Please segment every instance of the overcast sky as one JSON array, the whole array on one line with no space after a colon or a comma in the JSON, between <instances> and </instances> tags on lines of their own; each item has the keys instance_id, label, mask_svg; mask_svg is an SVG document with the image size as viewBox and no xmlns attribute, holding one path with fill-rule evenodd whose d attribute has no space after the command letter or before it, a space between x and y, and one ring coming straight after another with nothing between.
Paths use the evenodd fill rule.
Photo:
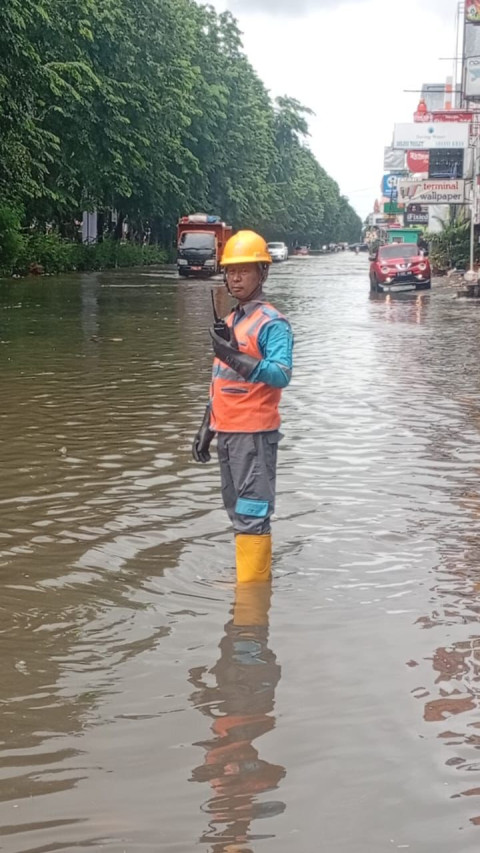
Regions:
<instances>
[{"instance_id":1,"label":"overcast sky","mask_svg":"<svg viewBox=\"0 0 480 853\"><path fill-rule=\"evenodd\" d=\"M315 111L310 123L311 134L310 145L320 162L334 178L362 217L371 211L374 200L380 193L380 184L383 172L383 148L390 143L394 121L411 121L420 95L403 90L419 90L424 82L442 82L452 71L452 61L440 61L441 57L453 57L455 50L455 20L458 0L358 0L212 0L218 11L228 8L236 15L243 33L246 53L273 97L284 94L295 97Z\"/></svg>"}]
</instances>

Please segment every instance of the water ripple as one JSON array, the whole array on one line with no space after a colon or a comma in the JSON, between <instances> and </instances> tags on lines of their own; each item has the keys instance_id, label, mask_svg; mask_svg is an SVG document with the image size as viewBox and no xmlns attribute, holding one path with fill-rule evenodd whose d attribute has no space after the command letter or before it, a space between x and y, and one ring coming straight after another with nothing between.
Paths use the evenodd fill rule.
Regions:
<instances>
[{"instance_id":1,"label":"water ripple","mask_svg":"<svg viewBox=\"0 0 480 853\"><path fill-rule=\"evenodd\" d=\"M276 517L273 597L244 600L234 588L232 536L220 499L217 465L197 466L190 459L190 442L203 414L210 374L211 287L226 312L228 303L220 283L178 282L172 269L85 275L57 281L1 283L1 411L0 600L0 831L12 853L95 847L112 850L256 850L274 838L278 853L327 847L334 853L381 853L390 849L474 853L480 824L479 749L480 644L479 519L480 422L477 312L471 304L455 300L447 282L439 282L431 294L394 299L369 298L366 257L347 254L293 260L274 268L268 286L273 301L290 316L296 335L294 380L284 396Z\"/></svg>"}]
</instances>

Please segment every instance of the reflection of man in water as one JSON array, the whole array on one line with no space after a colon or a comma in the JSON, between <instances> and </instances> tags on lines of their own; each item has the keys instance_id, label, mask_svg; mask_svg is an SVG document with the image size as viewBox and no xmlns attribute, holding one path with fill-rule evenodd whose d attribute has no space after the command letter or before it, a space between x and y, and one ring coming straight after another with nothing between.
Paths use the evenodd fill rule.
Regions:
<instances>
[{"instance_id":1,"label":"reflection of man in water","mask_svg":"<svg viewBox=\"0 0 480 853\"><path fill-rule=\"evenodd\" d=\"M268 615L271 593L270 584L242 584L237 587L233 618L225 627L225 634L220 643L220 658L210 672L216 679L215 686L206 686L204 668L190 670L190 680L197 689L190 699L205 714L214 718L212 726L213 738L200 744L206 749L205 763L192 772L192 781L209 782L214 794L203 807L210 816L209 827L200 840L212 844L212 853L248 853L251 849L246 843L269 835L250 835L249 828L252 820L271 817L284 811L284 803L273 800L257 800L257 795L276 789L286 772L282 766L274 765L260 759L252 741L274 728L276 719L271 715L274 707L274 692L280 678L281 670L272 651L268 647Z\"/></svg>"}]
</instances>

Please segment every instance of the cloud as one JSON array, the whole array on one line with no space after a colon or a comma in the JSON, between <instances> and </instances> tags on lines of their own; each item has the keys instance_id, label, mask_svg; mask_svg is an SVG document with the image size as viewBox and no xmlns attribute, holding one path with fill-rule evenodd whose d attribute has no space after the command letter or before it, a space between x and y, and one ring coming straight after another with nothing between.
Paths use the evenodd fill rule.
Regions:
<instances>
[{"instance_id":1,"label":"cloud","mask_svg":"<svg viewBox=\"0 0 480 853\"><path fill-rule=\"evenodd\" d=\"M288 16L286 12L268 17L265 11L272 8L272 0L242 0L242 9L238 14L246 52L272 96L288 94L312 108L316 114L310 118L309 145L321 164L337 182L362 216L371 211L374 199L379 195L383 168L383 146L390 144L394 122L411 121L423 82L442 82L452 71L452 63L441 61L440 57L453 57L455 30L452 14L445 15L443 20L433 14L433 2L437 7L444 0L403 0L395 5L400 11L392 21L392 0L296 0L289 0L288 12L293 7L299 13ZM449 0L443 5L450 14L456 7L456 0ZM210 0L223 9L227 0ZM286 0L275 0L276 8ZM264 13L262 19L251 8ZM411 49L418 43L422 49Z\"/></svg>"},{"instance_id":2,"label":"cloud","mask_svg":"<svg viewBox=\"0 0 480 853\"><path fill-rule=\"evenodd\" d=\"M329 10L348 5L359 5L367 0L293 0L244 0L228 0L228 6L233 13L239 15L248 13L269 14L278 16L299 17L316 11ZM456 0L419 0L416 4L417 9L431 12L445 19L451 18L453 24L457 6ZM389 0L385 0L385 7L386 13L391 14Z\"/></svg>"},{"instance_id":3,"label":"cloud","mask_svg":"<svg viewBox=\"0 0 480 853\"><path fill-rule=\"evenodd\" d=\"M236 13L247 12L256 12L261 14L265 13L279 15L285 15L296 17L313 11L332 8L342 5L343 0L298 0L292 3L291 0L230 0L229 5L232 11ZM350 0L350 2L361 3L365 0Z\"/></svg>"}]
</instances>

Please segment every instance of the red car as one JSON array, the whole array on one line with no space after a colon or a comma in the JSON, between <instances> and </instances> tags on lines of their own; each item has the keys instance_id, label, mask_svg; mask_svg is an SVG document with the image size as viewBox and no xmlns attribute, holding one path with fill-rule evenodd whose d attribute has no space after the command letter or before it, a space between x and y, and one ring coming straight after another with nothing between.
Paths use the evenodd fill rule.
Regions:
<instances>
[{"instance_id":1,"label":"red car","mask_svg":"<svg viewBox=\"0 0 480 853\"><path fill-rule=\"evenodd\" d=\"M379 247L372 259L370 267L370 275L371 291L379 293L401 292L430 289L431 285L431 270L429 260L419 249L416 244L406 243L393 243Z\"/></svg>"}]
</instances>

